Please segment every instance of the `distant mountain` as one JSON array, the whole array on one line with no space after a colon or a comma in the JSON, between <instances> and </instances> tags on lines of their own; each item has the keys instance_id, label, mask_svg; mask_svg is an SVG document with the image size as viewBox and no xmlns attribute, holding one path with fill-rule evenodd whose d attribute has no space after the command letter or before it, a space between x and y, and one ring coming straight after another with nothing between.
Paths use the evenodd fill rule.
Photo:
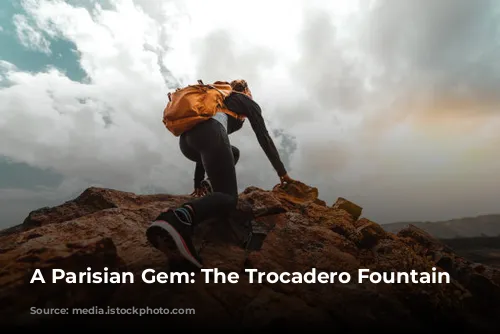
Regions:
<instances>
[{"instance_id":1,"label":"distant mountain","mask_svg":"<svg viewBox=\"0 0 500 334\"><path fill-rule=\"evenodd\" d=\"M426 231L449 246L458 254L463 257L475 262L486 264L491 266L500 267L500 214L493 214L474 217L469 217L445 221L427 222L413 222L385 224L381 226L387 231L396 233L411 224L416 226Z\"/></svg>"},{"instance_id":2,"label":"distant mountain","mask_svg":"<svg viewBox=\"0 0 500 334\"><path fill-rule=\"evenodd\" d=\"M427 222L401 222L382 225L385 230L390 232L397 233L398 231L411 224L421 228L439 239L475 238L476 237L495 237L500 236L500 214L491 214L489 215L485 215L455 219L445 221Z\"/></svg>"}]
</instances>

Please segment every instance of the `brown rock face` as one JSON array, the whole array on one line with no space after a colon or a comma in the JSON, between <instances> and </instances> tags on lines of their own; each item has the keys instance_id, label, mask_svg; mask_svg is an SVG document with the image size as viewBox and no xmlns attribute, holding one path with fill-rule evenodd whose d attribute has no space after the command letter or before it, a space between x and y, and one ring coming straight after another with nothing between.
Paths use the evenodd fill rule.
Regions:
<instances>
[{"instance_id":1,"label":"brown rock face","mask_svg":"<svg viewBox=\"0 0 500 334\"><path fill-rule=\"evenodd\" d=\"M339 210L343 210L347 212L352 216L354 220L356 220L360 217L362 212L362 208L354 203L351 202L343 198L338 198L336 202L334 203L333 208Z\"/></svg>"},{"instance_id":2,"label":"brown rock face","mask_svg":"<svg viewBox=\"0 0 500 334\"><path fill-rule=\"evenodd\" d=\"M276 187L269 192L251 186L241 194L238 209L229 219L204 223L196 228L195 241L206 268L215 268L224 273L234 272L240 274L237 284L205 282L206 273L188 271L193 283L147 284L140 279L144 269L166 272L184 270L179 264L169 263L168 256L150 246L145 238L145 230L154 218L166 208L176 206L189 199L181 196L157 195L141 196L109 189L89 188L74 200L53 208L44 208L31 213L21 226L0 233L0 323L5 324L71 324L74 329L85 325L102 326L160 325L166 330L182 325L189 329L201 328L272 329L324 328L330 330L348 330L375 329L409 331L456 327L488 330L498 328L500 293L500 274L498 270L467 261L420 229L410 226L396 235L387 232L379 225L361 216L361 207L342 198L330 207L318 197L318 190L298 182L285 188ZM397 271L431 272L433 268L451 275L451 283L406 283L392 284L358 283L358 270L364 268L387 274ZM160 308L194 310L196 314L147 316L131 315L60 316L48 314L36 316L30 313L31 307L47 310L57 308L87 308L91 310L115 308ZM109 284L52 282L52 269L61 269L67 272L86 272L88 267L93 272L103 271L135 274L135 283ZM341 282L342 276L333 276L332 282L316 283L257 282L248 269L266 273L309 272L347 273L351 275L351 282ZM40 270L47 283L30 282L36 269Z\"/></svg>"}]
</instances>

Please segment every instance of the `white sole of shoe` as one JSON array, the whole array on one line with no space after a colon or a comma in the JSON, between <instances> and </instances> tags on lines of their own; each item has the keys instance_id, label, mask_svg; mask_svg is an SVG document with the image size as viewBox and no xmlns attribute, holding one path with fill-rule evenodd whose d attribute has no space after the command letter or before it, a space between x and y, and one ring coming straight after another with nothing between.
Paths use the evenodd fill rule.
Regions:
<instances>
[{"instance_id":1,"label":"white sole of shoe","mask_svg":"<svg viewBox=\"0 0 500 334\"><path fill-rule=\"evenodd\" d=\"M146 233L148 241L156 248L167 254L167 256L171 255L175 256L174 252L179 252L182 257L197 267L202 269L202 266L191 253L180 234L167 222L159 220L152 223L147 229ZM175 244L175 249L172 248ZM174 245L171 244L173 240Z\"/></svg>"}]
</instances>

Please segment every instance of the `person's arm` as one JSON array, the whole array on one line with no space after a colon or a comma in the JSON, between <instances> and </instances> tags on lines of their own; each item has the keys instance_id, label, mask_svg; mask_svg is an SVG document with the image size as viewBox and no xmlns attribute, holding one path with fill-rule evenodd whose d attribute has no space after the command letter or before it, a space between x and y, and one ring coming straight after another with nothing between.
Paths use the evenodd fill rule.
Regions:
<instances>
[{"instance_id":1,"label":"person's arm","mask_svg":"<svg viewBox=\"0 0 500 334\"><path fill-rule=\"evenodd\" d=\"M259 143L280 178L284 176L288 173L287 172L282 162L278 151L273 141L268 132L263 118L261 114L261 108L257 103L244 94L232 94L224 100L227 108L236 113L245 115L249 120Z\"/></svg>"},{"instance_id":2,"label":"person's arm","mask_svg":"<svg viewBox=\"0 0 500 334\"><path fill-rule=\"evenodd\" d=\"M195 189L199 189L201 186L201 182L204 178L205 174L205 170L202 163L201 162L197 162L196 164L194 180L194 187Z\"/></svg>"}]
</instances>

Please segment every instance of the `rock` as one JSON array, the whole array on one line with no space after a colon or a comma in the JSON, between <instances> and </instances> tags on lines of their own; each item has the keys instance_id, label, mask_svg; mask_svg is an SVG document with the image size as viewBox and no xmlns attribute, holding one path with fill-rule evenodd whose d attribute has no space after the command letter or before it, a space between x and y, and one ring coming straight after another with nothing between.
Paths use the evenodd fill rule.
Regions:
<instances>
[{"instance_id":1,"label":"rock","mask_svg":"<svg viewBox=\"0 0 500 334\"><path fill-rule=\"evenodd\" d=\"M68 284L63 281L52 285L52 269L61 269L67 272L86 272L88 267L93 271L103 271L105 267L110 271L120 271L120 260L117 255L117 251L112 239L108 237L96 237L79 241L66 240L55 235L45 235L36 239L28 238L18 240L18 247L0 257L3 270L0 276L0 305L4 305L1 310L2 317L16 316L25 321L35 320L29 314L29 307L38 307L42 308L102 305L108 301L120 285L106 284ZM30 282L34 276L36 269L39 269L46 283L39 281Z\"/></svg>"},{"instance_id":2,"label":"rock","mask_svg":"<svg viewBox=\"0 0 500 334\"><path fill-rule=\"evenodd\" d=\"M332 207L336 210L343 210L347 212L352 216L353 220L358 220L362 213L362 208L356 204L345 199L346 198L339 197Z\"/></svg>"},{"instance_id":3,"label":"rock","mask_svg":"<svg viewBox=\"0 0 500 334\"><path fill-rule=\"evenodd\" d=\"M319 193L318 189L314 187L311 187L301 182L297 181L296 182L284 185L286 186L277 185L273 188L273 192L283 201L283 200L293 204L300 204L313 203L317 202Z\"/></svg>"},{"instance_id":4,"label":"rock","mask_svg":"<svg viewBox=\"0 0 500 334\"><path fill-rule=\"evenodd\" d=\"M30 213L23 223L24 227L27 228L63 222L90 215L93 213L108 209L131 207L139 207L151 202L160 202L167 201L174 205L179 204L188 197L178 197L166 195L155 195L137 196L132 193L100 188L92 187L87 189L79 196L75 199L53 208L45 207Z\"/></svg>"},{"instance_id":5,"label":"rock","mask_svg":"<svg viewBox=\"0 0 500 334\"><path fill-rule=\"evenodd\" d=\"M244 313L243 324L245 328L285 330L296 330L298 325L302 328L321 326L327 326L330 328L335 328L334 322L325 310L315 308L308 305L301 299L294 296L289 296L285 294L276 292L269 288L264 288L259 293L247 306Z\"/></svg>"},{"instance_id":6,"label":"rock","mask_svg":"<svg viewBox=\"0 0 500 334\"><path fill-rule=\"evenodd\" d=\"M203 272L192 272L194 284L146 284L139 279L143 270L169 271L186 270L178 263L170 263L168 256L149 245L144 234L149 223L167 208L177 206L187 200L188 196L156 195L141 195L109 189L89 188L76 198L61 205L32 212L23 224L0 232L0 322L6 325L29 325L41 320L50 327L56 324L78 327L89 326L101 329L104 323L116 329L134 324L145 326L164 326L168 322L169 330L181 325L188 330L217 328L262 330L313 329L350 330L376 329L406 331L414 329L426 331L458 325L463 329L494 329L500 316L499 299L500 274L498 269L465 260L428 234L411 226L395 235L384 231L380 225L366 218L359 219L361 207L341 198L330 208L319 198L317 189L299 182L267 191L251 186L241 194L237 210L224 219L213 220L196 227L194 241L206 267L239 274L240 278L237 284L205 283ZM77 316L36 318L27 313L33 307L141 307L186 308L196 312L192 315L160 317ZM50 281L50 269L60 268L70 271L86 271L88 266L94 271L103 270L134 273L134 284L103 284L29 283L35 269L39 268ZM451 284L358 284L356 279L359 268L388 273L395 271L431 271L433 267L451 274ZM288 284L284 282L250 282L250 269L268 273L297 272L301 273L326 272L347 272L354 278L352 282L340 283L337 276L329 283Z\"/></svg>"},{"instance_id":7,"label":"rock","mask_svg":"<svg viewBox=\"0 0 500 334\"><path fill-rule=\"evenodd\" d=\"M477 309L490 312L498 307L498 300L500 300L500 281L498 278L498 270L479 264L473 263L455 254L452 249L422 229L410 224L409 226L401 230L397 235L421 255L433 262L436 266L449 273L459 286L463 286L470 295L471 304Z\"/></svg>"},{"instance_id":8,"label":"rock","mask_svg":"<svg viewBox=\"0 0 500 334\"><path fill-rule=\"evenodd\" d=\"M266 192L256 188L251 188L253 189L248 189L241 195L240 200L241 203L238 205L246 207L250 206L253 214L256 217L286 212L286 208L276 195L270 192Z\"/></svg>"},{"instance_id":9,"label":"rock","mask_svg":"<svg viewBox=\"0 0 500 334\"><path fill-rule=\"evenodd\" d=\"M362 248L372 248L377 244L379 240L390 237L389 233L384 230L381 226L365 218L362 218L354 223L354 226L358 235L357 242L358 246Z\"/></svg>"},{"instance_id":10,"label":"rock","mask_svg":"<svg viewBox=\"0 0 500 334\"><path fill-rule=\"evenodd\" d=\"M475 271L479 273L483 273L485 272L487 268L484 265L480 264L477 264L473 265L474 272Z\"/></svg>"}]
</instances>

